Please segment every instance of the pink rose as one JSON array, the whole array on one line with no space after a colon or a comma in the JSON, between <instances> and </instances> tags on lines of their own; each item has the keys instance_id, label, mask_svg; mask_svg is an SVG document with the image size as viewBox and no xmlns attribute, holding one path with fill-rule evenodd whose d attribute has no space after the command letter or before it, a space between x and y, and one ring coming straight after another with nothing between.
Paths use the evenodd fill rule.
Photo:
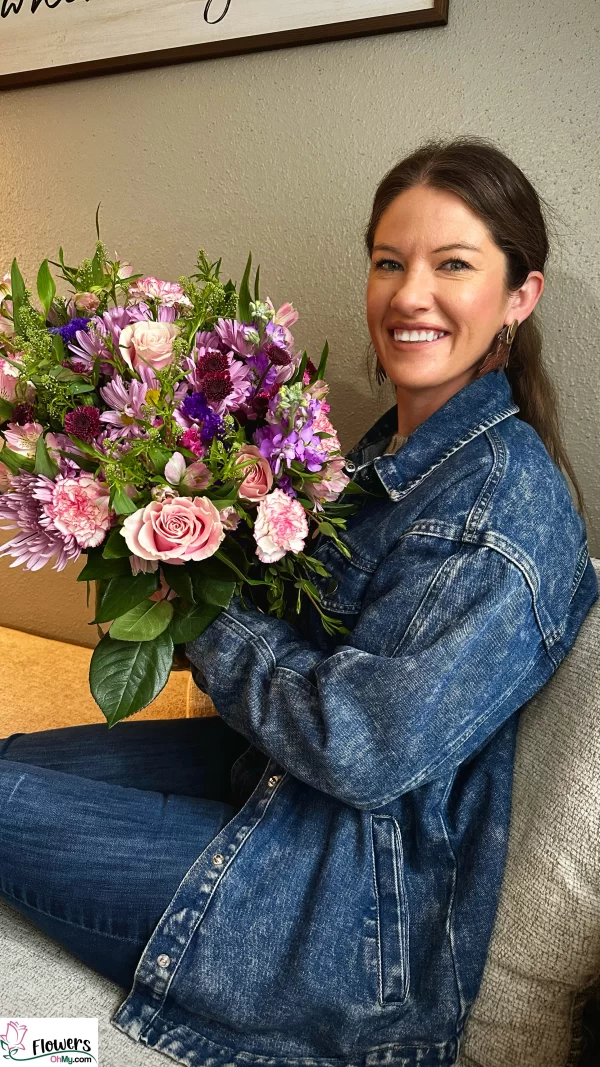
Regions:
<instances>
[{"instance_id":1,"label":"pink rose","mask_svg":"<svg viewBox=\"0 0 600 1067\"><path fill-rule=\"evenodd\" d=\"M109 487L98 481L90 474L84 473L77 477L64 477L60 475L56 478L51 502L42 507L45 513L59 531L68 537L73 537L81 548L96 547L103 541L106 533L110 527L112 515L109 511Z\"/></svg>"},{"instance_id":2,"label":"pink rose","mask_svg":"<svg viewBox=\"0 0 600 1067\"><path fill-rule=\"evenodd\" d=\"M246 445L241 448L236 457L236 464L241 463L246 457L256 457L259 462L248 468L248 472L238 490L239 497L253 503L257 503L269 493L273 484L273 474L268 459L262 455L257 445Z\"/></svg>"},{"instance_id":3,"label":"pink rose","mask_svg":"<svg viewBox=\"0 0 600 1067\"><path fill-rule=\"evenodd\" d=\"M304 549L304 543L309 531L305 509L299 501L287 495L283 490L276 488L259 503L253 534L257 544L256 553L261 561L270 564L281 558L289 551L297 553Z\"/></svg>"},{"instance_id":4,"label":"pink rose","mask_svg":"<svg viewBox=\"0 0 600 1067\"><path fill-rule=\"evenodd\" d=\"M74 315L78 312L84 312L93 315L99 305L100 301L98 296L90 292L78 292L68 301L68 309L70 314Z\"/></svg>"},{"instance_id":5,"label":"pink rose","mask_svg":"<svg viewBox=\"0 0 600 1067\"><path fill-rule=\"evenodd\" d=\"M219 513L214 504L206 497L179 497L162 501L153 501L145 507L126 517L121 532L131 552L144 559L183 563L189 560L201 560L215 554L225 535Z\"/></svg>"},{"instance_id":6,"label":"pink rose","mask_svg":"<svg viewBox=\"0 0 600 1067\"><path fill-rule=\"evenodd\" d=\"M119 346L124 360L131 369L137 371L141 365L148 364L153 370L162 370L171 363L173 355L172 349L173 341L180 333L180 329L174 323L149 320L141 320L130 324L121 331L119 339Z\"/></svg>"}]
</instances>

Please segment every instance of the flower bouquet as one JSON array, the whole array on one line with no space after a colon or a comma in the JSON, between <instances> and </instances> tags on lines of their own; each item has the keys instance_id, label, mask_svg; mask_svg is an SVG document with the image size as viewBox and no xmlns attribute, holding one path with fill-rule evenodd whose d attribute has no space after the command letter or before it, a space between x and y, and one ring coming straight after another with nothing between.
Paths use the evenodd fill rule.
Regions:
<instances>
[{"instance_id":1,"label":"flower bouquet","mask_svg":"<svg viewBox=\"0 0 600 1067\"><path fill-rule=\"evenodd\" d=\"M259 267L250 292L251 253L239 288L219 280L221 260L210 264L200 248L196 272L174 283L132 272L130 265L109 257L100 237L97 214L95 255L75 267L46 259L37 273L37 292L43 311L35 310L15 259L0 285L0 519L17 532L0 550L28 570L38 570L53 559L56 571L86 555L78 581L96 583L95 623L101 636L90 663L90 689L110 726L148 705L165 685L176 656L227 607L234 592L265 613L293 622L305 596L314 604L328 633L349 633L342 623L323 612L310 572L331 575L304 547L317 534L332 538L345 556L349 551L337 534L360 503L338 500L342 494L363 492L343 471L345 461L328 415L325 346L317 369L304 353L295 352L290 328L299 316L290 304L259 300ZM57 296L49 262L74 291L68 299Z\"/></svg>"}]
</instances>

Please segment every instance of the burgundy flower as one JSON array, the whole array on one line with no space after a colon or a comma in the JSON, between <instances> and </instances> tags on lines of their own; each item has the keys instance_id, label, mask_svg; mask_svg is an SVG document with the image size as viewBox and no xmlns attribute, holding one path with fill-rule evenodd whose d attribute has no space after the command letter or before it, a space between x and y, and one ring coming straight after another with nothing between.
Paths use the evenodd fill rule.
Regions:
<instances>
[{"instance_id":1,"label":"burgundy flower","mask_svg":"<svg viewBox=\"0 0 600 1067\"><path fill-rule=\"evenodd\" d=\"M34 422L34 411L32 405L28 403L20 403L15 406L13 410L13 422L22 425Z\"/></svg>"},{"instance_id":2,"label":"burgundy flower","mask_svg":"<svg viewBox=\"0 0 600 1067\"><path fill-rule=\"evenodd\" d=\"M229 371L224 371L208 375L203 379L202 388L205 396L208 401L221 401L231 394L234 389Z\"/></svg>"},{"instance_id":3,"label":"burgundy flower","mask_svg":"<svg viewBox=\"0 0 600 1067\"><path fill-rule=\"evenodd\" d=\"M287 366L293 361L293 357L286 351L274 343L269 343L264 347L263 351L271 362L276 366Z\"/></svg>"},{"instance_id":4,"label":"burgundy flower","mask_svg":"<svg viewBox=\"0 0 600 1067\"><path fill-rule=\"evenodd\" d=\"M79 439L85 443L90 443L94 438L101 428L100 415L100 411L96 407L90 406L81 406L66 414L64 422L64 426L67 433Z\"/></svg>"},{"instance_id":5,"label":"burgundy flower","mask_svg":"<svg viewBox=\"0 0 600 1067\"><path fill-rule=\"evenodd\" d=\"M212 352L198 358L196 365L196 369L198 377L202 378L209 374L222 373L228 371L229 363L227 357L224 353L216 352Z\"/></svg>"}]
</instances>

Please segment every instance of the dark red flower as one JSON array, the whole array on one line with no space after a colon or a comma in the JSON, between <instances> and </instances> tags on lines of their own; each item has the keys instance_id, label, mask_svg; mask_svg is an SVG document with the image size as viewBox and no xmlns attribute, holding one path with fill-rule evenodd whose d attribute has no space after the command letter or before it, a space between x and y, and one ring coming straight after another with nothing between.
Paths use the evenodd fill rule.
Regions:
<instances>
[{"instance_id":1,"label":"dark red flower","mask_svg":"<svg viewBox=\"0 0 600 1067\"><path fill-rule=\"evenodd\" d=\"M64 422L64 426L67 433L79 439L85 443L90 443L94 438L101 428L100 411L96 407L90 406L81 406L66 414Z\"/></svg>"}]
</instances>

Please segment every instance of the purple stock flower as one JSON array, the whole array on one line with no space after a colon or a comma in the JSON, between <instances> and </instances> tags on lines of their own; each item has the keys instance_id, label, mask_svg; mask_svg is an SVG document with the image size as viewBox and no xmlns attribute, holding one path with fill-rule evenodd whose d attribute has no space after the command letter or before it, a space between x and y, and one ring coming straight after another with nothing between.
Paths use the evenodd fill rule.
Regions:
<instances>
[{"instance_id":1,"label":"purple stock flower","mask_svg":"<svg viewBox=\"0 0 600 1067\"><path fill-rule=\"evenodd\" d=\"M175 420L185 429L189 431L196 423L201 423L199 430L200 439L203 444L210 443L215 436L222 437L225 431L225 425L223 419L209 406L203 393L195 391L187 396L180 407L174 411Z\"/></svg>"},{"instance_id":2,"label":"purple stock flower","mask_svg":"<svg viewBox=\"0 0 600 1067\"><path fill-rule=\"evenodd\" d=\"M76 560L82 552L73 536L63 536L56 528L44 510L44 503L51 499L55 482L42 475L37 476L27 473L11 476L11 492L0 494L0 519L8 521L7 529L18 529L19 533L0 548L0 556L13 556L16 561L9 566L14 567L24 563L24 570L36 571L42 568L53 556L57 556L53 569L62 571L69 561Z\"/></svg>"},{"instance_id":3,"label":"purple stock flower","mask_svg":"<svg viewBox=\"0 0 600 1067\"><path fill-rule=\"evenodd\" d=\"M57 327L49 328L48 332L51 334L56 334L60 336L66 346L70 345L79 331L83 332L87 331L89 322L92 321L87 317L72 318L67 324Z\"/></svg>"}]
</instances>

